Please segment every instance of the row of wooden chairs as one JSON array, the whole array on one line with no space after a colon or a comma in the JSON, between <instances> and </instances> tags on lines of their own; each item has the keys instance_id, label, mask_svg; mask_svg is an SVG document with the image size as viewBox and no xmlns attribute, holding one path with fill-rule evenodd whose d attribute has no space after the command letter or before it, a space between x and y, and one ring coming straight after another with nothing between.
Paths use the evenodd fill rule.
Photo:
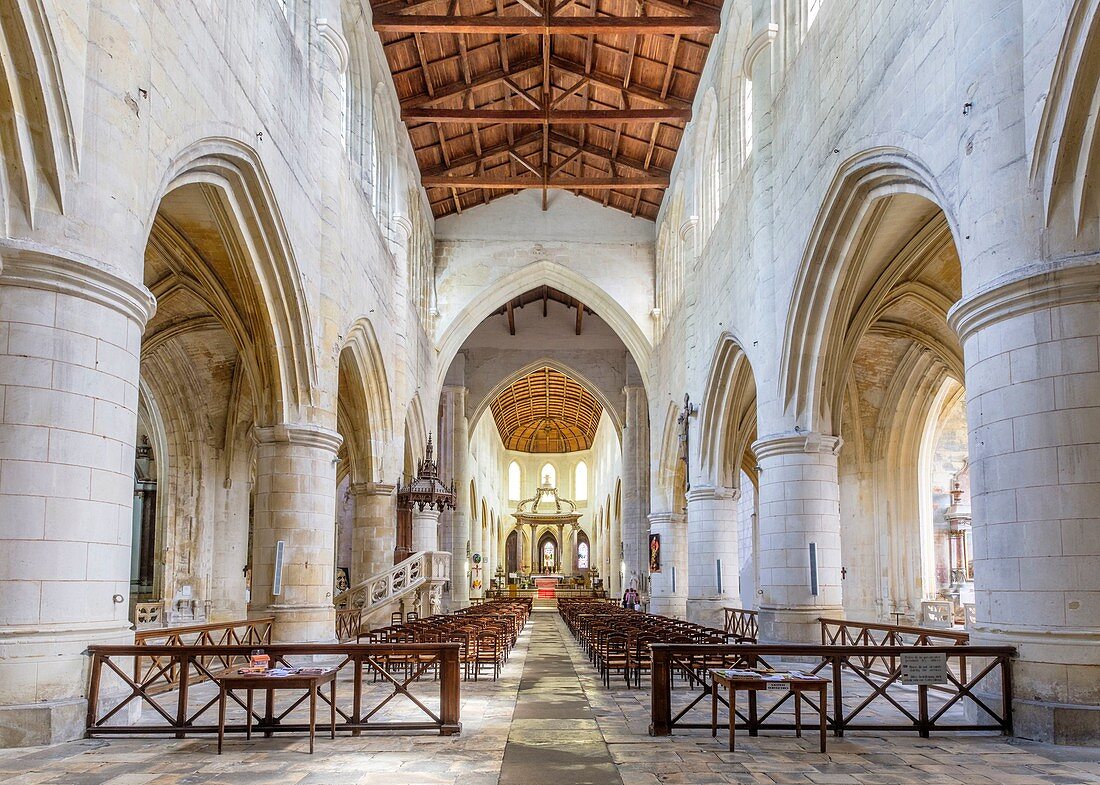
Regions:
<instances>
[{"instance_id":1,"label":"row of wooden chairs","mask_svg":"<svg viewBox=\"0 0 1100 785\"><path fill-rule=\"evenodd\" d=\"M531 600L524 598L515 600L497 600L466 608L449 615L435 615L423 618L405 616L404 621L361 634L358 640L374 643L432 643L455 642L459 644L459 655L464 679L478 680L483 672L488 672L496 681L531 613ZM406 678L420 669L421 663L416 655L390 655L385 664L387 671L403 672ZM437 676L437 668L434 664L424 670Z\"/></svg>"},{"instance_id":2,"label":"row of wooden chairs","mask_svg":"<svg viewBox=\"0 0 1100 785\"><path fill-rule=\"evenodd\" d=\"M651 666L651 645L656 643L701 644L722 644L730 642L730 636L725 631L682 620L626 609L612 603L587 600L564 600L559 600L559 612L572 634L597 670L605 686L610 688L613 673L621 675L628 687L640 687L643 673L649 673ZM673 669L673 683L678 675L689 680L696 679L696 662L688 669ZM698 667L707 667L707 663L699 663ZM722 667L720 662L713 667Z\"/></svg>"}]
</instances>

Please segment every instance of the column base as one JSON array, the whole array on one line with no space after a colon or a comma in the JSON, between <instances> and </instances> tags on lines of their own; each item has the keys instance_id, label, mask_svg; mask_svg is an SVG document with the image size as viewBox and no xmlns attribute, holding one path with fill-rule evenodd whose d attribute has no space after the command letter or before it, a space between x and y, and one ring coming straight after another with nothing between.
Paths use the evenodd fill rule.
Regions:
<instances>
[{"instance_id":1,"label":"column base","mask_svg":"<svg viewBox=\"0 0 1100 785\"><path fill-rule=\"evenodd\" d=\"M335 629L335 610L333 606L291 606L281 605L253 611L252 616L261 616L270 615L274 617L272 625L272 643L327 643L336 642Z\"/></svg>"},{"instance_id":2,"label":"column base","mask_svg":"<svg viewBox=\"0 0 1100 785\"><path fill-rule=\"evenodd\" d=\"M661 595L659 596L651 596L649 600L648 611L650 613L678 619L686 619L687 615L687 602L685 597L674 595Z\"/></svg>"},{"instance_id":3,"label":"column base","mask_svg":"<svg viewBox=\"0 0 1100 785\"><path fill-rule=\"evenodd\" d=\"M819 618L823 617L837 619L845 618L843 606L822 606L809 608L791 609L761 607L759 615L759 639L760 643L821 644L821 638Z\"/></svg>"},{"instance_id":4,"label":"column base","mask_svg":"<svg viewBox=\"0 0 1100 785\"><path fill-rule=\"evenodd\" d=\"M80 738L84 735L87 711L87 701L81 698L31 704L0 706L0 749L57 744Z\"/></svg>"},{"instance_id":5,"label":"column base","mask_svg":"<svg viewBox=\"0 0 1100 785\"><path fill-rule=\"evenodd\" d=\"M1089 630L1004 629L980 623L971 629L971 644L976 645L1014 646L1018 655L1012 662L1013 690L1013 735L1040 742L1064 745L1100 747L1100 636ZM976 692L992 706L999 706L1000 694L990 694L982 684Z\"/></svg>"},{"instance_id":6,"label":"column base","mask_svg":"<svg viewBox=\"0 0 1100 785\"><path fill-rule=\"evenodd\" d=\"M84 653L89 645L133 644L133 633L127 620L77 625L45 625L35 628L0 628L0 748L53 744L81 738L85 730L90 658ZM105 678L101 683L101 705L114 706L127 692L116 678ZM129 723L137 720L141 703L134 701L123 710ZM131 660L119 658L116 662L125 672Z\"/></svg>"},{"instance_id":7,"label":"column base","mask_svg":"<svg viewBox=\"0 0 1100 785\"><path fill-rule=\"evenodd\" d=\"M688 598L686 605L687 620L694 623L703 625L720 630L724 628L725 620L724 607L734 607L736 601L731 598Z\"/></svg>"}]
</instances>

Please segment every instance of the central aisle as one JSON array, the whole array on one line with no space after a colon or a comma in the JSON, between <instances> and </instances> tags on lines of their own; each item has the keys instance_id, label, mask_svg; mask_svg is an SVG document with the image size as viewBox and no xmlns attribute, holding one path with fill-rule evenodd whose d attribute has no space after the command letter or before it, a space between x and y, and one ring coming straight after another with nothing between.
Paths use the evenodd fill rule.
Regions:
<instances>
[{"instance_id":1,"label":"central aisle","mask_svg":"<svg viewBox=\"0 0 1100 785\"><path fill-rule=\"evenodd\" d=\"M500 785L620 785L622 781L595 720L595 716L565 644L565 630L556 613L536 612L531 617L532 631L499 779Z\"/></svg>"}]
</instances>

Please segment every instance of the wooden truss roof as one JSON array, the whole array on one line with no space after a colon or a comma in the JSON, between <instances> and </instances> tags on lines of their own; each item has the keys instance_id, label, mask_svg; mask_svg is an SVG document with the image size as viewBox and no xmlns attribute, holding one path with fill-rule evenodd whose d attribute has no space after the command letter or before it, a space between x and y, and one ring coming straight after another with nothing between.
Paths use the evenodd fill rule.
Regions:
<instances>
[{"instance_id":1,"label":"wooden truss roof","mask_svg":"<svg viewBox=\"0 0 1100 785\"><path fill-rule=\"evenodd\" d=\"M541 303L543 318L548 316L548 302L554 301L576 309L576 320L575 335L582 335L584 314L593 314L592 309L586 306L577 299L559 290L546 285L528 291L510 300L498 309L495 313L506 316L510 335L516 336L515 311L533 303Z\"/></svg>"},{"instance_id":2,"label":"wooden truss roof","mask_svg":"<svg viewBox=\"0 0 1100 785\"><path fill-rule=\"evenodd\" d=\"M591 448L602 413L602 406L586 388L565 374L546 366L518 380L496 396L490 406L501 437L507 449L535 453L563 453Z\"/></svg>"},{"instance_id":3,"label":"wooden truss roof","mask_svg":"<svg viewBox=\"0 0 1100 785\"><path fill-rule=\"evenodd\" d=\"M372 0L374 25L381 37L434 215L441 217L523 189L542 189L544 210L549 189L569 190L610 206L651 219L657 216L712 38L719 26L720 3L709 0Z\"/></svg>"}]
</instances>

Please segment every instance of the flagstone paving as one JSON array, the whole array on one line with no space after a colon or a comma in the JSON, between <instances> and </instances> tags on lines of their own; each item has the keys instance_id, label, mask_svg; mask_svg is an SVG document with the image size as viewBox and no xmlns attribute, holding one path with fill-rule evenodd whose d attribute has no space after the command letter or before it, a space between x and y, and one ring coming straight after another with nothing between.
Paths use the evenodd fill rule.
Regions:
<instances>
[{"instance_id":1,"label":"flagstone paving","mask_svg":"<svg viewBox=\"0 0 1100 785\"><path fill-rule=\"evenodd\" d=\"M737 752L731 753L705 730L678 731L673 737L649 738L648 694L643 690L627 690L621 681L607 691L555 613L535 613L498 681L464 682L462 690L462 734L450 738L427 735L318 738L315 755L308 755L308 740L298 737L228 738L223 756L217 756L215 739L96 739L38 748L0 750L0 783L7 785L382 785L720 785L731 782L777 785L1100 785L1100 750L1049 746L988 735L937 735L925 740L909 734L854 733L828 740L828 753L818 754L814 733L803 739L779 732L752 738L739 736Z\"/></svg>"}]
</instances>

